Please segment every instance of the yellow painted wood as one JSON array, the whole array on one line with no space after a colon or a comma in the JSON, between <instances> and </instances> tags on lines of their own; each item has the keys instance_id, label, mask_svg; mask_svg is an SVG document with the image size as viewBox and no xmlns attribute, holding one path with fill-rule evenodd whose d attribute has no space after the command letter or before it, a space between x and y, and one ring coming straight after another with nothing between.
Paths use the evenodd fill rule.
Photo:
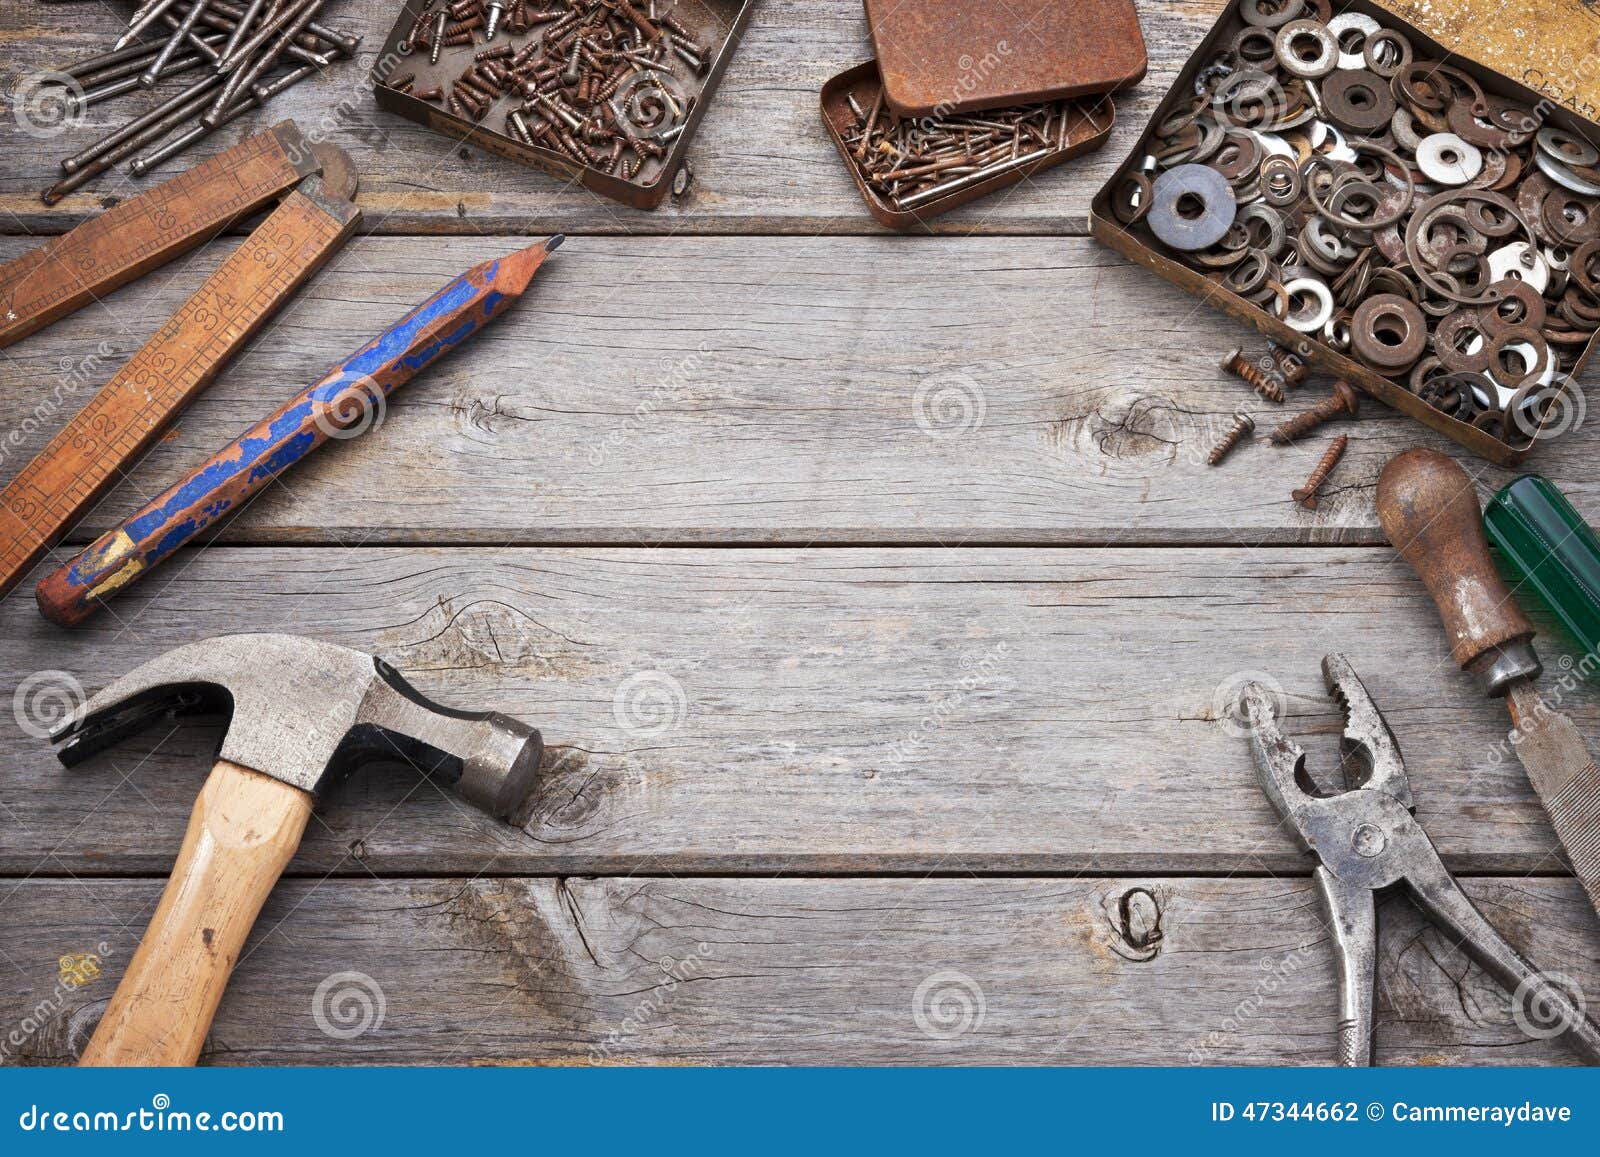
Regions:
<instances>
[{"instance_id":1,"label":"yellow painted wood","mask_svg":"<svg viewBox=\"0 0 1600 1157\"><path fill-rule=\"evenodd\" d=\"M1600 7L1581 0L1373 0L1380 7L1408 23L1457 54L1519 82L1594 122L1600 114Z\"/></svg>"}]
</instances>

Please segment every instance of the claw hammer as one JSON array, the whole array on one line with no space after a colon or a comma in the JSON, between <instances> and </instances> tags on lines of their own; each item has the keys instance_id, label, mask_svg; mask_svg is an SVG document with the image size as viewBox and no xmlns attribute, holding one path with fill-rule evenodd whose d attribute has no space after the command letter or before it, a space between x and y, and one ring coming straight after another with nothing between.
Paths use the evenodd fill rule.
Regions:
<instances>
[{"instance_id":1,"label":"claw hammer","mask_svg":"<svg viewBox=\"0 0 1600 1157\"><path fill-rule=\"evenodd\" d=\"M177 861L148 928L81 1059L82 1065L167 1066L195 1064L234 965L261 908L301 839L315 798L365 763L408 761L483 810L505 820L523 802L538 772L543 747L539 732L504 714L456 711L431 702L380 659L343 647L286 634L216 636L168 652L118 679L85 703L53 734L61 761L70 767L166 715L206 714L232 707L218 759L196 802Z\"/></svg>"}]
</instances>

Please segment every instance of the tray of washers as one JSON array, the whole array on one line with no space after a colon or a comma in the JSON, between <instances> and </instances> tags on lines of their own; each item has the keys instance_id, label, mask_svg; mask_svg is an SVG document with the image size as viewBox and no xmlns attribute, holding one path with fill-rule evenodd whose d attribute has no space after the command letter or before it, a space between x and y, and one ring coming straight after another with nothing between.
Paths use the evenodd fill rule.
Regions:
<instances>
[{"instance_id":1,"label":"tray of washers","mask_svg":"<svg viewBox=\"0 0 1600 1157\"><path fill-rule=\"evenodd\" d=\"M1561 58L1563 39L1586 45L1574 14L1555 0L1505 6L1497 0L1390 1L1427 30L1365 0L1333 7L1325 0L1232 0L1159 106L1131 155L1092 202L1091 227L1098 240L1257 328L1319 368L1339 376L1499 465L1516 465L1541 440L1558 436L1582 420L1585 402L1577 379L1591 356L1600 324L1600 149L1600 128L1572 110L1594 114L1595 78L1580 70L1565 81L1539 66ZM1540 83L1537 93L1479 59Z\"/></svg>"},{"instance_id":2,"label":"tray of washers","mask_svg":"<svg viewBox=\"0 0 1600 1157\"><path fill-rule=\"evenodd\" d=\"M893 228L907 228L1105 144L1116 119L1110 93L1141 80L1146 68L1145 46L1132 0L1010 0L1005 4L952 5L946 0L865 0L875 58L830 79L820 92L823 121L872 216Z\"/></svg>"},{"instance_id":3,"label":"tray of washers","mask_svg":"<svg viewBox=\"0 0 1600 1157\"><path fill-rule=\"evenodd\" d=\"M686 183L686 149L742 35L754 0L407 0L374 68L374 92L379 106L450 136L570 179L633 208L652 209Z\"/></svg>"}]
</instances>

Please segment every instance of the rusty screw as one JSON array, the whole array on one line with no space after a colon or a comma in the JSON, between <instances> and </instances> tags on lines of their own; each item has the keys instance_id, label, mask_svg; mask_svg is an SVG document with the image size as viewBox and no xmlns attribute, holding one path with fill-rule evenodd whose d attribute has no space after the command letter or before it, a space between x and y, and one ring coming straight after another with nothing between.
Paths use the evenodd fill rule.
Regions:
<instances>
[{"instance_id":1,"label":"rusty screw","mask_svg":"<svg viewBox=\"0 0 1600 1157\"><path fill-rule=\"evenodd\" d=\"M1325 482L1344 454L1348 444L1348 437L1340 434L1331 444L1309 476L1304 487L1291 492L1296 503L1306 510L1316 510L1318 505L1317 492Z\"/></svg>"},{"instance_id":2,"label":"rusty screw","mask_svg":"<svg viewBox=\"0 0 1600 1157\"><path fill-rule=\"evenodd\" d=\"M1207 457L1207 465L1214 466L1220 464L1235 447L1250 433L1254 430L1255 423L1249 415L1239 412L1235 416L1234 425L1212 449Z\"/></svg>"},{"instance_id":3,"label":"rusty screw","mask_svg":"<svg viewBox=\"0 0 1600 1157\"><path fill-rule=\"evenodd\" d=\"M1281 424L1271 432L1270 439L1274 444L1285 445L1305 435L1325 423L1347 413L1352 419L1359 414L1359 394L1343 379L1334 382L1334 394L1310 409Z\"/></svg>"},{"instance_id":4,"label":"rusty screw","mask_svg":"<svg viewBox=\"0 0 1600 1157\"><path fill-rule=\"evenodd\" d=\"M1291 388L1298 386L1305 381L1309 374L1309 366L1303 357L1274 342L1269 344L1268 355L1276 365L1283 380L1284 385Z\"/></svg>"},{"instance_id":5,"label":"rusty screw","mask_svg":"<svg viewBox=\"0 0 1600 1157\"><path fill-rule=\"evenodd\" d=\"M1272 402L1281 404L1284 400L1283 388L1272 376L1255 364L1245 358L1242 348L1237 348L1222 361L1222 368L1226 371L1234 374L1250 385L1264 398Z\"/></svg>"}]
</instances>

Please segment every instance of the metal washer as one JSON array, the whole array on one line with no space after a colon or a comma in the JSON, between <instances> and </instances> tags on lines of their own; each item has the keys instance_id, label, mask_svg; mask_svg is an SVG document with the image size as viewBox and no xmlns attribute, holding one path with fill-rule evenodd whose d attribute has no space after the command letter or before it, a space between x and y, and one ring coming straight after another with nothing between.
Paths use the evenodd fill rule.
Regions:
<instances>
[{"instance_id":1,"label":"metal washer","mask_svg":"<svg viewBox=\"0 0 1600 1157\"><path fill-rule=\"evenodd\" d=\"M1482 151L1453 133L1434 133L1422 139L1414 150L1417 164L1429 181L1444 186L1461 186L1472 182L1483 170L1484 158Z\"/></svg>"},{"instance_id":2,"label":"metal washer","mask_svg":"<svg viewBox=\"0 0 1600 1157\"><path fill-rule=\"evenodd\" d=\"M1162 173L1154 182L1147 222L1157 238L1172 249L1189 252L1208 248L1222 239L1234 223L1238 210L1233 188L1223 175L1209 166L1198 164L1183 164ZM1187 197L1197 198L1202 208L1198 216L1187 217L1179 213L1178 206Z\"/></svg>"}]
</instances>

